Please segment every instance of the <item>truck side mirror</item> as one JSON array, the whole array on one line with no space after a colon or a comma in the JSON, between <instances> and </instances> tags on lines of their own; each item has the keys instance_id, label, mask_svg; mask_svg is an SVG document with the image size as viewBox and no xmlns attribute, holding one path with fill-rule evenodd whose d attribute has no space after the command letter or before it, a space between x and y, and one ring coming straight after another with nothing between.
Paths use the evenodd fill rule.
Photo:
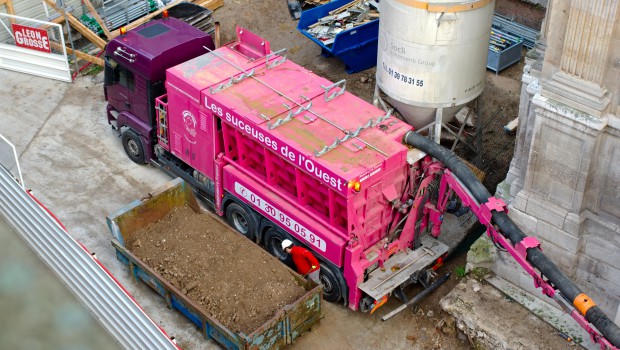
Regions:
<instances>
[{"instance_id":1,"label":"truck side mirror","mask_svg":"<svg viewBox=\"0 0 620 350\"><path fill-rule=\"evenodd\" d=\"M118 76L117 63L113 60L107 56L105 56L104 73L104 86L109 86L114 84L118 80L117 77Z\"/></svg>"}]
</instances>

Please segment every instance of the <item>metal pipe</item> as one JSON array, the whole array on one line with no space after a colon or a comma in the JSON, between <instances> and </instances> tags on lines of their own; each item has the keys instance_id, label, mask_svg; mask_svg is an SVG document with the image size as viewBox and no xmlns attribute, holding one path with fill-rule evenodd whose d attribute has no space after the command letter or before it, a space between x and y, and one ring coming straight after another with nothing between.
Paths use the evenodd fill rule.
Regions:
<instances>
[{"instance_id":1,"label":"metal pipe","mask_svg":"<svg viewBox=\"0 0 620 350\"><path fill-rule=\"evenodd\" d=\"M382 321L385 321L394 316L408 307L413 305L419 302L423 298L430 293L447 281L451 274L452 273L448 273L436 281L435 281L428 287L424 290L418 294L411 300L394 310L382 317Z\"/></svg>"},{"instance_id":2,"label":"metal pipe","mask_svg":"<svg viewBox=\"0 0 620 350\"><path fill-rule=\"evenodd\" d=\"M73 40L72 37L72 32L71 34L72 29L69 25L69 21L67 19L65 22L65 26L67 30L71 48L72 49L75 66L76 72L80 71L79 70L78 61L76 54L75 55L76 50L74 46ZM62 12L63 17L66 19L68 18L67 15L65 8L64 0L58 0L58 3L60 8Z\"/></svg>"}]
</instances>

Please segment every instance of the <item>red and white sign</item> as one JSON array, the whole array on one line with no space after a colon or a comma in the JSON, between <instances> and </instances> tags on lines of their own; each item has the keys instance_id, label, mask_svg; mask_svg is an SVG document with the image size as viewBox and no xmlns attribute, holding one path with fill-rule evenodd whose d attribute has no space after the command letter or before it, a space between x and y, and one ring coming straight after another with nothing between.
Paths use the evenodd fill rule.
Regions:
<instances>
[{"instance_id":1,"label":"red and white sign","mask_svg":"<svg viewBox=\"0 0 620 350\"><path fill-rule=\"evenodd\" d=\"M51 53L50 43L47 31L38 28L34 28L17 24L12 24L12 27L15 38L16 46L22 47L39 51Z\"/></svg>"}]
</instances>

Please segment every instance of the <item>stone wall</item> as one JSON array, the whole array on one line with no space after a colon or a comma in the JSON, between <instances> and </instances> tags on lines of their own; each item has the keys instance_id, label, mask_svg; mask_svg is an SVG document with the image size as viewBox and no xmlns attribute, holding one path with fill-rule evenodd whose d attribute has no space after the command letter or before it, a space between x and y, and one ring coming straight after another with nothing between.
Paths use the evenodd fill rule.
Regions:
<instances>
[{"instance_id":1,"label":"stone wall","mask_svg":"<svg viewBox=\"0 0 620 350\"><path fill-rule=\"evenodd\" d=\"M519 116L519 126L514 157L500 194L511 202L509 215L525 233L538 238L545 253L614 320L620 320L620 201L620 24L620 0L549 0L547 15L541 27L541 37L536 48L528 54L524 71ZM496 265L496 272L517 285L528 284L520 274L507 272L507 267Z\"/></svg>"}]
</instances>

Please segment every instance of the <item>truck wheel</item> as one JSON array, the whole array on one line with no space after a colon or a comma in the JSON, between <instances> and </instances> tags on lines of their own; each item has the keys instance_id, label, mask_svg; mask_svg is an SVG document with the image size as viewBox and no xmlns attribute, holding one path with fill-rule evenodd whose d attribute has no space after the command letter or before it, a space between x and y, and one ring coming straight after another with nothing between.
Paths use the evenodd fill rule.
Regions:
<instances>
[{"instance_id":1,"label":"truck wheel","mask_svg":"<svg viewBox=\"0 0 620 350\"><path fill-rule=\"evenodd\" d=\"M129 158L134 162L138 164L145 164L145 155L144 148L142 142L140 138L134 131L129 129L123 132L121 140L125 151Z\"/></svg>"},{"instance_id":2,"label":"truck wheel","mask_svg":"<svg viewBox=\"0 0 620 350\"><path fill-rule=\"evenodd\" d=\"M323 286L323 299L329 302L337 303L342 297L342 293L338 279L336 274L332 271L331 267L325 264L321 263L319 277L320 281Z\"/></svg>"},{"instance_id":3,"label":"truck wheel","mask_svg":"<svg viewBox=\"0 0 620 350\"><path fill-rule=\"evenodd\" d=\"M281 246L282 241L287 238L280 232L274 228L268 228L264 236L265 247L268 252L282 261L286 260L288 254L284 252Z\"/></svg>"},{"instance_id":4,"label":"truck wheel","mask_svg":"<svg viewBox=\"0 0 620 350\"><path fill-rule=\"evenodd\" d=\"M226 209L226 218L229 224L235 229L250 240L254 241L257 224L255 218L248 211L245 207L237 203L232 202Z\"/></svg>"},{"instance_id":5,"label":"truck wheel","mask_svg":"<svg viewBox=\"0 0 620 350\"><path fill-rule=\"evenodd\" d=\"M360 311L362 311L364 313L371 311L374 303L374 299L368 295L360 300L360 306L359 304Z\"/></svg>"}]
</instances>

